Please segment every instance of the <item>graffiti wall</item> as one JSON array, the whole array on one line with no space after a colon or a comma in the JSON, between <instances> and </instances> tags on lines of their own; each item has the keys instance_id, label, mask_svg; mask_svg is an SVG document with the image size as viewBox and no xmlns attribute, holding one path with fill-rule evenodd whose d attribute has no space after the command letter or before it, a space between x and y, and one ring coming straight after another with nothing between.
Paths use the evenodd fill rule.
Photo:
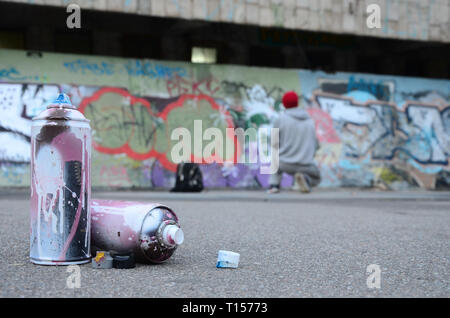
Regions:
<instances>
[{"instance_id":1,"label":"graffiti wall","mask_svg":"<svg viewBox=\"0 0 450 318\"><path fill-rule=\"evenodd\" d=\"M91 122L93 130L93 147L92 174L94 187L150 188L155 187L171 188L174 184L176 165L169 156L174 144L170 134L174 128L185 127L194 134L194 120L202 120L203 127L217 127L225 134L227 128L269 127L272 121L282 111L281 98L285 91L296 90L301 97L301 107L305 107L315 122L317 135L321 145L316 158L323 176L322 187L358 186L397 189L413 187L433 188L450 185L450 81L400 77L340 73L330 74L309 71L217 65L196 65L188 63L43 53L34 55L23 51L0 50L0 186L29 186L30 138L31 118L43 110L59 91L65 92ZM268 176L260 174L259 164L205 164L201 165L206 187L258 188L267 186ZM226 155L233 157L245 155L254 144L251 142L234 148L235 153ZM285 187L292 185L292 178L286 175L282 183Z\"/></svg>"},{"instance_id":2,"label":"graffiti wall","mask_svg":"<svg viewBox=\"0 0 450 318\"><path fill-rule=\"evenodd\" d=\"M303 104L315 120L317 136L322 145L316 157L323 176L322 186L351 186L357 184L361 186L378 186L382 188L401 189L415 186L431 189L449 184L450 128L449 116L450 110L450 81L443 81L414 78L339 73L331 75L318 72L300 71L300 80L302 84Z\"/></svg>"}]
</instances>

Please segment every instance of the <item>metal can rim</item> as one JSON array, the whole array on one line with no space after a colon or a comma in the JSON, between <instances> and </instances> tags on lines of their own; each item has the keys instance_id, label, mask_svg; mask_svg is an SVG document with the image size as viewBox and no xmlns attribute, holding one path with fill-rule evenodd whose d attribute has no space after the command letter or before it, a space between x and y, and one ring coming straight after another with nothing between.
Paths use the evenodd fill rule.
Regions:
<instances>
[{"instance_id":1,"label":"metal can rim","mask_svg":"<svg viewBox=\"0 0 450 318\"><path fill-rule=\"evenodd\" d=\"M166 209L176 216L177 220L178 218L173 210L167 206L162 204L158 204L148 211L143 219L142 223L139 230L138 240L142 239L141 238L143 228L145 219L149 216L150 213L156 209L158 209L162 208ZM162 224L158 227L157 232L157 239L163 248L174 250L178 247L177 246L171 247L166 246L160 239L160 235L159 233L164 226L162 226L166 224ZM145 252L145 251L141 244L139 244L139 251L143 254L144 258L151 262L155 262L149 258ZM178 225L178 222L172 221L173 223Z\"/></svg>"},{"instance_id":2,"label":"metal can rim","mask_svg":"<svg viewBox=\"0 0 450 318\"><path fill-rule=\"evenodd\" d=\"M41 118L35 117L31 119L33 120L31 121L39 122L37 121L42 121L46 122L51 121L73 121L90 123L90 120L86 118L87 119L75 119L69 118L55 117Z\"/></svg>"}]
</instances>

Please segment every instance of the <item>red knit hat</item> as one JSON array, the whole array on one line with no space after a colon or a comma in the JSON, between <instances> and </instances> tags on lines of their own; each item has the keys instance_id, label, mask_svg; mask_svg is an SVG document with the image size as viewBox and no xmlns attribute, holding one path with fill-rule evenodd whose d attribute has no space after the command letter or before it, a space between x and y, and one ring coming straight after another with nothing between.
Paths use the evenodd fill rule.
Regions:
<instances>
[{"instance_id":1,"label":"red knit hat","mask_svg":"<svg viewBox=\"0 0 450 318\"><path fill-rule=\"evenodd\" d=\"M298 106L298 96L294 91L290 91L285 93L282 99L282 102L285 108L293 108Z\"/></svg>"}]
</instances>

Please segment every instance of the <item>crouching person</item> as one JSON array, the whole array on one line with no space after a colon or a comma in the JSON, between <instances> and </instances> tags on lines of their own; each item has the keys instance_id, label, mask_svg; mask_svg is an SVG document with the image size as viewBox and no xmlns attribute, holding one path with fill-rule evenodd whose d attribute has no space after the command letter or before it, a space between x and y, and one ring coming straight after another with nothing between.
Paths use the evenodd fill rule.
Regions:
<instances>
[{"instance_id":1,"label":"crouching person","mask_svg":"<svg viewBox=\"0 0 450 318\"><path fill-rule=\"evenodd\" d=\"M298 95L294 92L287 92L283 97L282 103L287 110L274 121L273 128L279 128L279 168L277 172L271 175L269 180L270 186L269 193L279 193L282 174L286 173L294 176L294 189L299 190L304 193L311 193L311 188L318 185L321 179L319 170L314 161L315 152L319 147L315 132L315 126L313 121L305 110L298 107Z\"/></svg>"}]
</instances>

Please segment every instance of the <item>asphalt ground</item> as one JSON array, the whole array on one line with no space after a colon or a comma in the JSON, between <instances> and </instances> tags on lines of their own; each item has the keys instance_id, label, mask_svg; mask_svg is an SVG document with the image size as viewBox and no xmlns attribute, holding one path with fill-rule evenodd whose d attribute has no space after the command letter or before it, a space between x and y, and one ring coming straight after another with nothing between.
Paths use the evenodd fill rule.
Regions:
<instances>
[{"instance_id":1,"label":"asphalt ground","mask_svg":"<svg viewBox=\"0 0 450 318\"><path fill-rule=\"evenodd\" d=\"M29 260L29 193L25 191L0 190L0 293L1 297L247 297L450 297L450 192L415 191L411 192L379 192L355 190L317 191L307 195L286 191L274 196L260 191L211 191L195 194L179 194L145 191L93 192L93 197L125 200L154 201L167 204L176 211L185 234L185 242L168 261L159 265L138 264L134 269L94 270L90 264L80 266L81 272L80 288L68 288L67 281L70 275L65 266L54 267L33 265ZM219 269L215 267L218 251L222 249L238 252L241 256L239 269ZM367 266L376 264L380 270L380 288L368 288L367 281L372 272L367 272Z\"/></svg>"}]
</instances>

